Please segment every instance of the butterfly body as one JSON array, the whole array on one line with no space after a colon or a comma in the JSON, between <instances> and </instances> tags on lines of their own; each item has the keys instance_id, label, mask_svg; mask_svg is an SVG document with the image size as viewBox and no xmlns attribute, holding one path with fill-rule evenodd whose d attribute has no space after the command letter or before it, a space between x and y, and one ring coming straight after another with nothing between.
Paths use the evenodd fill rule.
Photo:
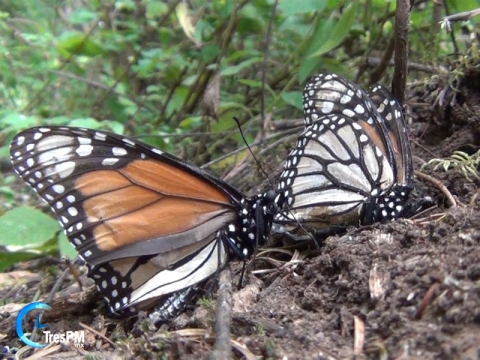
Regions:
<instances>
[{"instance_id":1,"label":"butterfly body","mask_svg":"<svg viewBox=\"0 0 480 360\"><path fill-rule=\"evenodd\" d=\"M160 150L126 137L101 131L66 127L39 127L23 131L12 140L11 159L15 170L51 207L69 239L88 266L89 272L113 312L121 312L132 307L142 310L166 295L179 292L212 276L233 257L242 259L251 255L256 247L266 242L277 206L283 200L272 191L249 198L233 187L204 171Z\"/></svg>"},{"instance_id":2,"label":"butterfly body","mask_svg":"<svg viewBox=\"0 0 480 360\"><path fill-rule=\"evenodd\" d=\"M295 149L288 156L282 173L280 177L278 189L285 192L286 200L284 210L276 216L275 221L280 224L294 224L298 221L304 227L315 229L342 229L350 225L359 226L392 219L401 216L410 191L413 186L413 171L406 127L401 106L384 87L376 86L367 93L356 85L335 74L319 74L308 81L304 91L304 110L305 130L298 138Z\"/></svg>"}]
</instances>

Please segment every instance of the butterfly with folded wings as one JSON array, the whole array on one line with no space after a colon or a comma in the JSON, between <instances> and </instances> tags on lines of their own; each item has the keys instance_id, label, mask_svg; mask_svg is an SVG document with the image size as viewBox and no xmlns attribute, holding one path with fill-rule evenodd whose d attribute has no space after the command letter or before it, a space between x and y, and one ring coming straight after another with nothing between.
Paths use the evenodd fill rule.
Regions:
<instances>
[{"instance_id":1,"label":"butterfly with folded wings","mask_svg":"<svg viewBox=\"0 0 480 360\"><path fill-rule=\"evenodd\" d=\"M284 192L286 199L283 209L274 219L277 224L293 227L299 225L326 234L341 231L350 225L359 226L394 219L404 215L405 204L413 187L413 166L406 125L401 105L385 87L376 85L367 92L348 80L335 74L325 73L314 76L308 80L303 93L303 103L305 130L298 138L295 148L288 156L278 183L278 190Z\"/></svg>"}]
</instances>

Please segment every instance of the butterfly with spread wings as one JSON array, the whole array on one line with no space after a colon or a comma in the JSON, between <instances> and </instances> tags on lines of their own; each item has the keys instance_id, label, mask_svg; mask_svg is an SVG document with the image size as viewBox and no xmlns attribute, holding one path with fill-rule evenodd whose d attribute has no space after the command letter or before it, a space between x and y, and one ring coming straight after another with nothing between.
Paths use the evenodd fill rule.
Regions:
<instances>
[{"instance_id":1,"label":"butterfly with spread wings","mask_svg":"<svg viewBox=\"0 0 480 360\"><path fill-rule=\"evenodd\" d=\"M88 266L90 276L94 281L113 313L126 314L139 309L146 309L155 304L163 306L167 314L177 309L190 297L192 287L215 274L232 258L244 259L252 255L256 247L265 243L270 231L274 215L283 202L283 194L270 190L263 194L248 198L238 190L208 173L158 149L126 137L102 131L68 127L37 127L23 131L16 135L11 144L11 159L15 170L51 207L69 239Z\"/></svg>"},{"instance_id":2,"label":"butterfly with spread wings","mask_svg":"<svg viewBox=\"0 0 480 360\"><path fill-rule=\"evenodd\" d=\"M281 224L299 224L307 228L328 234L344 230L347 225L364 225L397 218L403 215L405 204L413 187L413 171L410 147L402 107L387 89L378 85L374 87L367 93L355 84L335 74L324 73L308 79L303 95L305 130L298 138L295 149L288 156L278 183L278 190L284 192L286 201L281 213L276 216L275 222Z\"/></svg>"}]
</instances>

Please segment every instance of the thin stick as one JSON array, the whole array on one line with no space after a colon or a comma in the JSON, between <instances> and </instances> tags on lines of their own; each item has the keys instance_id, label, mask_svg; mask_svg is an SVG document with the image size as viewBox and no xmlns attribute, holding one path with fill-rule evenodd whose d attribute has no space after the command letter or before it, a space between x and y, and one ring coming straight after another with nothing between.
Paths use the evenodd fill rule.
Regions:
<instances>
[{"instance_id":1,"label":"thin stick","mask_svg":"<svg viewBox=\"0 0 480 360\"><path fill-rule=\"evenodd\" d=\"M395 66L394 71L392 91L401 104L403 104L405 99L405 92L407 72L408 46L409 17L410 5L410 0L397 0L396 3L395 26L395 47L394 60Z\"/></svg>"},{"instance_id":2,"label":"thin stick","mask_svg":"<svg viewBox=\"0 0 480 360\"><path fill-rule=\"evenodd\" d=\"M217 360L230 359L232 355L231 350L230 330L231 324L231 294L232 290L231 285L231 276L230 269L227 267L221 271L219 277L219 287L216 311L216 319L215 328L216 338L214 346L214 350L210 356L210 360Z\"/></svg>"},{"instance_id":3,"label":"thin stick","mask_svg":"<svg viewBox=\"0 0 480 360\"><path fill-rule=\"evenodd\" d=\"M79 325L84 329L98 336L104 340L109 343L114 347L116 347L115 343L105 336L105 335L83 323L79 322Z\"/></svg>"},{"instance_id":4,"label":"thin stick","mask_svg":"<svg viewBox=\"0 0 480 360\"><path fill-rule=\"evenodd\" d=\"M259 131L260 135L260 139L262 142L264 132L265 120L266 120L265 113L265 86L266 80L267 68L269 49L275 16L278 0L275 0L272 9L265 40L264 49L264 54L262 66L261 92L260 99L261 121Z\"/></svg>"},{"instance_id":5,"label":"thin stick","mask_svg":"<svg viewBox=\"0 0 480 360\"><path fill-rule=\"evenodd\" d=\"M439 180L419 171L414 171L415 176L422 179L423 180L429 182L438 188L446 197L452 206L453 207L454 207L458 206L457 202L453 196L450 192Z\"/></svg>"},{"instance_id":6,"label":"thin stick","mask_svg":"<svg viewBox=\"0 0 480 360\"><path fill-rule=\"evenodd\" d=\"M421 318L426 308L432 301L433 296L436 290L439 286L439 282L434 282L436 283L432 284L425 294L421 301L421 302L413 318L417 320Z\"/></svg>"}]
</instances>

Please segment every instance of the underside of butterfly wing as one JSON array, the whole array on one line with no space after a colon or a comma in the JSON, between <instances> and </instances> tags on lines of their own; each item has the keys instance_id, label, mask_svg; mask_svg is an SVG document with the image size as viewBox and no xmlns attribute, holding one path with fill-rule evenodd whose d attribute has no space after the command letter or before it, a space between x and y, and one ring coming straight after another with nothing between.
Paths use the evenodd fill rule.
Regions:
<instances>
[{"instance_id":1,"label":"underside of butterfly wing","mask_svg":"<svg viewBox=\"0 0 480 360\"><path fill-rule=\"evenodd\" d=\"M286 190L288 209L276 217L277 222L290 223L293 227L296 220L302 225L318 229L333 227L342 229L342 225L359 225L394 219L402 216L410 191L413 186L413 171L410 148L402 107L389 91L381 86L375 86L368 93L352 82L336 74L324 73L312 77L308 80L303 94L304 100L303 105L306 130L299 138L296 148L288 157L284 172L281 176L279 188Z\"/></svg>"},{"instance_id":2,"label":"underside of butterfly wing","mask_svg":"<svg viewBox=\"0 0 480 360\"><path fill-rule=\"evenodd\" d=\"M383 119L389 133L389 137L393 145L396 168L397 176L397 183L413 189L413 167L411 151L407 130L407 126L402 106L389 90L379 84L371 88L368 93L370 97L376 106L378 112Z\"/></svg>"},{"instance_id":3,"label":"underside of butterfly wing","mask_svg":"<svg viewBox=\"0 0 480 360\"><path fill-rule=\"evenodd\" d=\"M375 145L355 119L331 114L323 116L320 120L308 127L298 139L296 147L289 155L286 161L284 170L279 179L279 190L284 191L287 200L282 213L275 218L275 222L284 222L305 224L309 227L322 228L334 225L359 225L369 199L374 198L388 191L394 181L392 168L380 149Z\"/></svg>"}]
</instances>

